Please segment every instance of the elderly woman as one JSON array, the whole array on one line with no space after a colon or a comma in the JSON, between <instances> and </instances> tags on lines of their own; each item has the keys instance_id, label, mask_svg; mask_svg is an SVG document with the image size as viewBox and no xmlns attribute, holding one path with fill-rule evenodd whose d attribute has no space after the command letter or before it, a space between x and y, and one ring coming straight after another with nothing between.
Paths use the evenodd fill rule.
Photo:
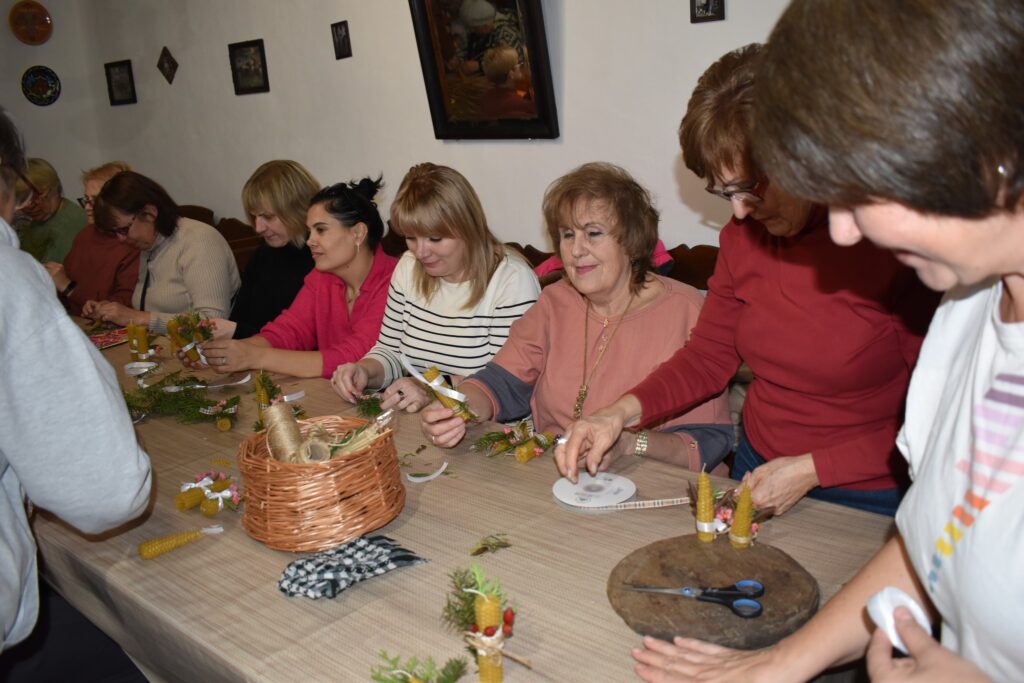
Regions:
<instances>
[{"instance_id":1,"label":"elderly woman","mask_svg":"<svg viewBox=\"0 0 1024 683\"><path fill-rule=\"evenodd\" d=\"M82 307L85 316L122 325L130 322L148 326L152 332L165 333L167 321L175 315L188 311L197 311L213 318L226 316L230 309L230 303L239 286L239 275L234 257L224 238L212 226L179 216L177 205L159 184L145 176L131 171L117 174L105 184L96 200L94 211L97 228L114 235L121 241L141 251L140 271L130 307L113 301L89 301Z\"/></svg>"},{"instance_id":2,"label":"elderly woman","mask_svg":"<svg viewBox=\"0 0 1024 683\"><path fill-rule=\"evenodd\" d=\"M912 379L899 444L915 479L895 518L899 533L800 630L769 649L743 653L683 638L672 644L648 639L636 655L640 677L648 681L807 680L826 667L867 654L868 672L875 681L1020 681L1024 670L1019 570L1024 564L1024 547L1013 538L1024 522L1024 496L1019 489L1024 468L1024 221L1024 95L1016 65L1024 51L1024 5L993 0L908 1L870 0L795 0L785 12L769 39L757 91L758 155L778 184L831 205L831 233L838 243L852 245L865 238L893 251L931 287L948 292L931 325ZM872 635L863 608L867 598L887 585L900 587L941 619L941 646L901 608L895 609L895 629L911 656L894 660L890 640L881 628ZM898 34L913 40L880 41L878 36Z\"/></svg>"},{"instance_id":3,"label":"elderly woman","mask_svg":"<svg viewBox=\"0 0 1024 683\"><path fill-rule=\"evenodd\" d=\"M401 257L391 280L383 324L376 344L360 361L339 366L332 377L332 387L344 400L356 401L366 389L384 389L382 408L396 407L414 413L432 400L417 381L407 376L400 357L421 370L432 365L456 381L483 368L507 340L510 326L536 301L540 286L528 263L517 254L509 251L491 234L478 197L464 176L448 167L425 163L412 167L403 180L391 208L391 225L405 237L409 250Z\"/></svg>"},{"instance_id":4,"label":"elderly woman","mask_svg":"<svg viewBox=\"0 0 1024 683\"><path fill-rule=\"evenodd\" d=\"M62 263L52 261L44 263L67 310L73 315L81 315L84 304L90 300L108 300L130 306L132 294L138 279L139 251L119 241L115 235L97 230L92 206L105 182L120 172L131 170L125 162L113 161L83 172L82 177L84 195L78 199L88 218L88 225L75 236L70 250Z\"/></svg>"},{"instance_id":5,"label":"elderly woman","mask_svg":"<svg viewBox=\"0 0 1024 683\"><path fill-rule=\"evenodd\" d=\"M203 345L204 354L211 367L222 372L250 369L263 369L299 377L330 377L338 365L359 360L375 342L380 331L389 283L397 262L395 258L384 253L380 246L385 228L373 199L381 187L380 180L365 178L358 183L341 183L322 189L311 198L307 216L310 233L306 241L315 265L289 308L260 329L257 335L242 340L228 339L213 340Z\"/></svg>"},{"instance_id":6,"label":"elderly woman","mask_svg":"<svg viewBox=\"0 0 1024 683\"><path fill-rule=\"evenodd\" d=\"M902 495L905 470L898 466L893 442L901 421L908 382L935 299L892 255L867 243L843 250L829 240L827 208L789 195L759 167L749 153L755 63L761 46L751 45L726 55L704 72L692 96L679 133L686 166L706 180L708 191L730 202L735 216L720 234L720 251L705 307L691 340L653 374L614 403L568 428L569 444L556 450L558 467L574 479L578 459L585 456L588 469L595 470L626 424L649 424L721 392L744 360L755 377L746 397L733 477L747 479L755 506L783 513L805 495L884 514L894 514Z\"/></svg>"},{"instance_id":7,"label":"elderly woman","mask_svg":"<svg viewBox=\"0 0 1024 683\"><path fill-rule=\"evenodd\" d=\"M251 338L292 303L314 265L306 240L308 231L306 222L310 199L321 189L318 181L298 162L287 160L274 160L262 164L245 183L242 192L243 205L255 231L265 241L253 254L241 276L241 287L236 297L228 320L216 320L216 338Z\"/></svg>"},{"instance_id":8,"label":"elderly woman","mask_svg":"<svg viewBox=\"0 0 1024 683\"><path fill-rule=\"evenodd\" d=\"M545 194L543 211L548 229L566 267L566 278L544 289L535 306L513 325L508 341L486 367L459 385L474 412L482 418L506 421L532 413L537 430L560 432L564 426L622 394L636 379L649 373L687 341L704 301L702 295L690 286L651 273L651 254L657 240L658 216L648 193L624 170L608 163L589 163L554 181ZM657 423L653 430L622 434L600 466L606 468L623 455L647 456L698 470L718 464L733 447L733 428L724 396L719 395L687 412ZM422 413L422 430L439 446L452 447L465 436L465 421L436 403Z\"/></svg>"},{"instance_id":9,"label":"elderly woman","mask_svg":"<svg viewBox=\"0 0 1024 683\"><path fill-rule=\"evenodd\" d=\"M64 197L62 183L54 167L44 159L30 158L27 163L24 179L19 179L17 191L22 194L26 188L32 190L32 199L19 210L15 226L18 231L22 249L28 252L41 262L61 262L70 250L74 237L85 227L87 220L84 211L72 201Z\"/></svg>"}]
</instances>

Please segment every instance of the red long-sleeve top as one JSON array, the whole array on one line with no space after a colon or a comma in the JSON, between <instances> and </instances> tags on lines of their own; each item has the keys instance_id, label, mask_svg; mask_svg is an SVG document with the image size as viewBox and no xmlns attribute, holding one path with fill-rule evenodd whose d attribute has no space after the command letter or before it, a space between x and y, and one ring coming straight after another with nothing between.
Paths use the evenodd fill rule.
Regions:
<instances>
[{"instance_id":1,"label":"red long-sleeve top","mask_svg":"<svg viewBox=\"0 0 1024 683\"><path fill-rule=\"evenodd\" d=\"M275 348L294 350L320 350L323 359L322 376L329 379L337 366L344 363L359 361L377 341L383 317L391 275L397 263L397 259L387 254L378 246L375 251L373 264L360 288L350 316L346 300L346 283L338 276L313 269L306 277L302 287L290 306L275 319L264 326L259 333Z\"/></svg>"},{"instance_id":2,"label":"red long-sleeve top","mask_svg":"<svg viewBox=\"0 0 1024 683\"><path fill-rule=\"evenodd\" d=\"M63 263L66 275L77 284L66 300L67 308L72 315L81 315L82 307L88 300L110 300L129 306L138 279L139 263L139 250L118 241L116 237L99 232L94 225L90 224L77 233Z\"/></svg>"},{"instance_id":3,"label":"red long-sleeve top","mask_svg":"<svg viewBox=\"0 0 1024 683\"><path fill-rule=\"evenodd\" d=\"M753 448L766 459L811 453L821 486L873 489L893 487L905 475L904 465L895 448L895 437L902 422L904 399L920 345L939 298L921 284L912 270L901 265L891 254L863 241L854 247L838 247L829 237L826 209L817 208L802 233L790 238L773 237L756 220L730 221L721 232L719 254L705 305L689 342L630 392L642 404L642 422L648 424L685 409L722 390L744 360L755 374L743 408L744 428Z\"/></svg>"}]
</instances>

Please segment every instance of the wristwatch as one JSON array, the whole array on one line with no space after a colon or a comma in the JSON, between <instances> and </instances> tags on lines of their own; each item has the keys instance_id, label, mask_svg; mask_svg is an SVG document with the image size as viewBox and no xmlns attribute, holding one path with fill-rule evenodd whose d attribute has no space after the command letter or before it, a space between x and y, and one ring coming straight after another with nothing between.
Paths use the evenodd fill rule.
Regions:
<instances>
[{"instance_id":1,"label":"wristwatch","mask_svg":"<svg viewBox=\"0 0 1024 683\"><path fill-rule=\"evenodd\" d=\"M73 291L77 285L77 281L71 280L65 288L61 292L61 296L67 298Z\"/></svg>"},{"instance_id":2,"label":"wristwatch","mask_svg":"<svg viewBox=\"0 0 1024 683\"><path fill-rule=\"evenodd\" d=\"M648 432L645 430L640 430L636 435L636 440L634 450L634 456L641 458L646 456L648 445Z\"/></svg>"}]
</instances>

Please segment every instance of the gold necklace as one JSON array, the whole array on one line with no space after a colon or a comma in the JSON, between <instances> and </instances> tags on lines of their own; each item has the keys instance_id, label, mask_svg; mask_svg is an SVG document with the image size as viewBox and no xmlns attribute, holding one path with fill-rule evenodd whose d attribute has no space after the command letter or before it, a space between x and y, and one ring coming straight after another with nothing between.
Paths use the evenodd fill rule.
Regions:
<instances>
[{"instance_id":1,"label":"gold necklace","mask_svg":"<svg viewBox=\"0 0 1024 683\"><path fill-rule=\"evenodd\" d=\"M574 405L573 414L574 421L582 418L582 410L588 394L590 384L607 349L629 311L635 298L635 294L630 297L625 309L615 326L607 337L599 346L596 360L588 375L587 370L587 362L589 342L589 313L592 309L592 303L588 300L585 312L585 329L583 363L583 376ZM607 330L610 320L606 317L601 330Z\"/></svg>"}]
</instances>

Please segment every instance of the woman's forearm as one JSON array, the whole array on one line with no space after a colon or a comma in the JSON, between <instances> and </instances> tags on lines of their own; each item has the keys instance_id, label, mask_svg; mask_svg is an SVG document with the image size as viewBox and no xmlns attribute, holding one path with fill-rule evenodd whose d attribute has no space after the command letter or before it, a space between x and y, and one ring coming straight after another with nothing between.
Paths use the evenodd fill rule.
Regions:
<instances>
[{"instance_id":1,"label":"woman's forearm","mask_svg":"<svg viewBox=\"0 0 1024 683\"><path fill-rule=\"evenodd\" d=\"M319 351L299 351L273 348L268 346L261 347L255 357L257 361L252 369L258 369L303 378L313 378L322 376L323 368L323 357Z\"/></svg>"}]
</instances>

